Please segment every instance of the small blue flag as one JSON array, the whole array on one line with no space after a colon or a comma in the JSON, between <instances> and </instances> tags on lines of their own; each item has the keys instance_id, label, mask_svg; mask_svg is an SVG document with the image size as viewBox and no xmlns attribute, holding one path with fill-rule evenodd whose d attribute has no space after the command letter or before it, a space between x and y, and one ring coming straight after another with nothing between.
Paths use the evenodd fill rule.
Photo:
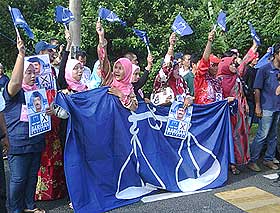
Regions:
<instances>
[{"instance_id":1,"label":"small blue flag","mask_svg":"<svg viewBox=\"0 0 280 213\"><path fill-rule=\"evenodd\" d=\"M147 47L148 45L149 47L149 39L147 35L147 32L143 31L133 28L132 29L137 36L141 39L143 40Z\"/></svg>"},{"instance_id":2,"label":"small blue flag","mask_svg":"<svg viewBox=\"0 0 280 213\"><path fill-rule=\"evenodd\" d=\"M172 30L181 36L189 35L193 33L193 31L186 21L184 20L180 14L178 15L177 15L175 20L171 28Z\"/></svg>"},{"instance_id":3,"label":"small blue flag","mask_svg":"<svg viewBox=\"0 0 280 213\"><path fill-rule=\"evenodd\" d=\"M257 69L263 66L264 66L264 65L269 63L269 60L272 56L274 51L272 46L269 51L261 58L255 66L256 70Z\"/></svg>"},{"instance_id":4,"label":"small blue flag","mask_svg":"<svg viewBox=\"0 0 280 213\"><path fill-rule=\"evenodd\" d=\"M220 12L217 19L217 25L221 27L221 28L225 33L226 29L226 13L222 12Z\"/></svg>"},{"instance_id":5,"label":"small blue flag","mask_svg":"<svg viewBox=\"0 0 280 213\"><path fill-rule=\"evenodd\" d=\"M67 8L63 7L59 5L60 6L56 6L55 13L55 20L57 23L61 23L65 25L69 24L70 22L75 20L74 16L71 11Z\"/></svg>"},{"instance_id":6,"label":"small blue flag","mask_svg":"<svg viewBox=\"0 0 280 213\"><path fill-rule=\"evenodd\" d=\"M34 35L32 31L25 20L19 9L15 8L13 8L9 7L9 10L15 27L18 27L23 28L30 39L34 39Z\"/></svg>"},{"instance_id":7,"label":"small blue flag","mask_svg":"<svg viewBox=\"0 0 280 213\"><path fill-rule=\"evenodd\" d=\"M126 22L122 21L115 13L105 8L100 8L99 11L99 17L103 19L105 19L110 22L120 22L122 26L126 26Z\"/></svg>"},{"instance_id":8,"label":"small blue flag","mask_svg":"<svg viewBox=\"0 0 280 213\"><path fill-rule=\"evenodd\" d=\"M257 45L260 46L261 44L260 39L257 34L252 24L248 21L248 23L251 33L252 38L256 41Z\"/></svg>"}]
</instances>

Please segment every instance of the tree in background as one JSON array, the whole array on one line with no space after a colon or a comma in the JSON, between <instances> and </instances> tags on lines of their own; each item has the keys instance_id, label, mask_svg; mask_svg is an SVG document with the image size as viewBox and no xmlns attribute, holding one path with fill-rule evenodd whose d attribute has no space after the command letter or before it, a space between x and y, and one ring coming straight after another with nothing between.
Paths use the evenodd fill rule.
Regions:
<instances>
[{"instance_id":1,"label":"tree in background","mask_svg":"<svg viewBox=\"0 0 280 213\"><path fill-rule=\"evenodd\" d=\"M127 22L128 27L124 28L118 23L109 23L103 20L103 23L109 43L109 56L112 61L127 52L131 51L137 54L141 65L145 66L147 53L145 45L139 38L135 36L130 27L146 31L150 39L151 49L155 59L155 65L151 74L150 79L145 88L145 92L150 92L152 87L153 79L160 65L161 58L164 57L168 47L168 39L171 32L171 26L175 18L179 12L192 28L194 32L192 35L179 38L176 44L175 52L201 53L205 46L208 34L216 20L218 14L221 9L227 13L227 24L228 32L224 33L219 30L213 46L213 52L218 55L230 48L237 48L241 53L245 53L247 49L251 46L252 41L247 23L250 19L262 41L261 53L265 52L268 46L279 41L280 13L278 9L279 1L259 0L241 0L237 1L229 0L155 0L151 1L147 0L113 0L100 2L95 0L82 1L81 48L85 50L89 55L88 59L91 67L97 58L96 53L97 37L95 31L95 23L97 19L99 5L113 11L123 20ZM48 40L52 37L56 37L62 42L64 42L64 29L62 25L55 23L54 18L54 14L55 6L60 5L67 7L68 2L61 0L1 0L0 5L0 32L5 35L15 40L16 36L7 6L9 4L20 9L33 32L35 36L35 42L29 40L22 34L27 44L29 50L27 54L33 54L33 49L34 43L40 40ZM0 34L0 60L8 69L12 69L16 55L16 46L10 41Z\"/></svg>"}]
</instances>

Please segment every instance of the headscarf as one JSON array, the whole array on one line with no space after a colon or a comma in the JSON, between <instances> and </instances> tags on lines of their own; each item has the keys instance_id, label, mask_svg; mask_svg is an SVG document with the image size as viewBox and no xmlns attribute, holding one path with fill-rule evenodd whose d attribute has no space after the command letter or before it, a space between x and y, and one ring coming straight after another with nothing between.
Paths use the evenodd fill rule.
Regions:
<instances>
[{"instance_id":1,"label":"headscarf","mask_svg":"<svg viewBox=\"0 0 280 213\"><path fill-rule=\"evenodd\" d=\"M36 90L38 89L35 83L31 86L25 83L23 79L22 84L22 89L25 91L29 91ZM29 66L32 65L34 68L33 64L27 61L24 61L24 73L25 73Z\"/></svg>"},{"instance_id":2,"label":"headscarf","mask_svg":"<svg viewBox=\"0 0 280 213\"><path fill-rule=\"evenodd\" d=\"M138 68L140 71L140 67L138 65L132 64L132 70L131 81L132 81L134 73L134 71L135 73Z\"/></svg>"},{"instance_id":3,"label":"headscarf","mask_svg":"<svg viewBox=\"0 0 280 213\"><path fill-rule=\"evenodd\" d=\"M232 63L233 63L234 59L234 57L226 57L222 59L218 66L218 72L217 76L220 77L222 77L222 83L223 93L224 97L229 97L232 89L235 84L238 74L236 73L231 72L229 68Z\"/></svg>"},{"instance_id":4,"label":"headscarf","mask_svg":"<svg viewBox=\"0 0 280 213\"><path fill-rule=\"evenodd\" d=\"M87 89L86 85L82 84L81 81L76 81L78 80L73 79L72 74L72 72L74 68L77 64L81 64L78 60L74 59L69 59L67 62L65 69L65 78L68 85L70 89L78 92L85 91Z\"/></svg>"},{"instance_id":5,"label":"headscarf","mask_svg":"<svg viewBox=\"0 0 280 213\"><path fill-rule=\"evenodd\" d=\"M113 79L113 83L112 81L111 86L116 88L120 90L124 95L129 95L133 91L133 87L131 83L132 71L132 64L130 60L126 58L119 58L114 64L114 68L116 64L119 63L123 66L125 73L125 74L122 80L118 81L117 81L115 77Z\"/></svg>"},{"instance_id":6,"label":"headscarf","mask_svg":"<svg viewBox=\"0 0 280 213\"><path fill-rule=\"evenodd\" d=\"M133 76L134 72L137 72L135 71L139 69L140 71L140 67L138 65L132 64L132 74L131 79L133 79ZM140 89L142 88L138 89L138 91L137 91L139 95L143 98L144 98L144 94L142 90Z\"/></svg>"},{"instance_id":7,"label":"headscarf","mask_svg":"<svg viewBox=\"0 0 280 213\"><path fill-rule=\"evenodd\" d=\"M88 84L89 88L89 89L93 89L98 88L101 84L102 80L101 77L98 76L97 71L98 68L100 64L100 62L101 61L97 60L94 65L92 73L90 77L89 86Z\"/></svg>"},{"instance_id":8,"label":"headscarf","mask_svg":"<svg viewBox=\"0 0 280 213\"><path fill-rule=\"evenodd\" d=\"M178 66L179 66L176 60L173 61L173 66L171 70L170 75L168 82L168 84L172 90L175 96L185 94L189 94L189 91L185 81L184 80L180 75L177 79L176 77L175 79L173 71L177 65Z\"/></svg>"}]
</instances>

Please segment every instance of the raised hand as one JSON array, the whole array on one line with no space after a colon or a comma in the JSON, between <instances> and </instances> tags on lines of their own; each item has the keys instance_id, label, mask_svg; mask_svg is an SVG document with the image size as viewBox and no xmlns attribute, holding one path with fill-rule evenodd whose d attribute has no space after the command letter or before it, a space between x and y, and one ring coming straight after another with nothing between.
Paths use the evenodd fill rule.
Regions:
<instances>
[{"instance_id":1,"label":"raised hand","mask_svg":"<svg viewBox=\"0 0 280 213\"><path fill-rule=\"evenodd\" d=\"M96 32L97 32L99 36L104 38L104 28L103 28L100 20L99 19L96 23Z\"/></svg>"},{"instance_id":2,"label":"raised hand","mask_svg":"<svg viewBox=\"0 0 280 213\"><path fill-rule=\"evenodd\" d=\"M213 42L215 37L216 31L214 28L209 34L208 37L208 41Z\"/></svg>"},{"instance_id":3,"label":"raised hand","mask_svg":"<svg viewBox=\"0 0 280 213\"><path fill-rule=\"evenodd\" d=\"M174 46L176 42L176 33L174 32L170 35L169 42L171 46Z\"/></svg>"},{"instance_id":4,"label":"raised hand","mask_svg":"<svg viewBox=\"0 0 280 213\"><path fill-rule=\"evenodd\" d=\"M19 53L17 53L23 57L25 57L25 51L26 53L24 43L22 39L19 37L17 37L17 48Z\"/></svg>"},{"instance_id":5,"label":"raised hand","mask_svg":"<svg viewBox=\"0 0 280 213\"><path fill-rule=\"evenodd\" d=\"M147 65L146 70L149 71L151 70L153 63L153 58L152 54L148 54L147 59Z\"/></svg>"}]
</instances>

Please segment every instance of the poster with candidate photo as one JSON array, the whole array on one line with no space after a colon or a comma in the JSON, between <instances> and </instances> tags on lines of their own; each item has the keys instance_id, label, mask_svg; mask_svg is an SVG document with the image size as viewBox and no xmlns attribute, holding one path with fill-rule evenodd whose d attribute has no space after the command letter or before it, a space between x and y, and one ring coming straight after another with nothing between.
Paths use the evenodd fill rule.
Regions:
<instances>
[{"instance_id":1,"label":"poster with candidate photo","mask_svg":"<svg viewBox=\"0 0 280 213\"><path fill-rule=\"evenodd\" d=\"M55 79L53 78L51 66L49 56L48 54L43 54L45 55L37 55L26 57L25 58L25 63L30 63L32 64L35 71L36 79L36 84L38 88L44 88L47 90L56 89L55 86Z\"/></svg>"},{"instance_id":2,"label":"poster with candidate photo","mask_svg":"<svg viewBox=\"0 0 280 213\"><path fill-rule=\"evenodd\" d=\"M184 109L184 103L182 102L174 101L171 106L170 109L167 123L164 135L167 136L182 139L186 139L187 135L188 135L188 131L191 126L191 118L192 116L193 106L190 106Z\"/></svg>"},{"instance_id":3,"label":"poster with candidate photo","mask_svg":"<svg viewBox=\"0 0 280 213\"><path fill-rule=\"evenodd\" d=\"M29 137L33 137L33 136L41 134L51 130L51 118L44 112L46 112L46 108L49 107L48 101L47 100L46 93L45 89L40 89L38 90L37 90L25 92L25 97L27 109L28 118L29 126Z\"/></svg>"}]
</instances>

